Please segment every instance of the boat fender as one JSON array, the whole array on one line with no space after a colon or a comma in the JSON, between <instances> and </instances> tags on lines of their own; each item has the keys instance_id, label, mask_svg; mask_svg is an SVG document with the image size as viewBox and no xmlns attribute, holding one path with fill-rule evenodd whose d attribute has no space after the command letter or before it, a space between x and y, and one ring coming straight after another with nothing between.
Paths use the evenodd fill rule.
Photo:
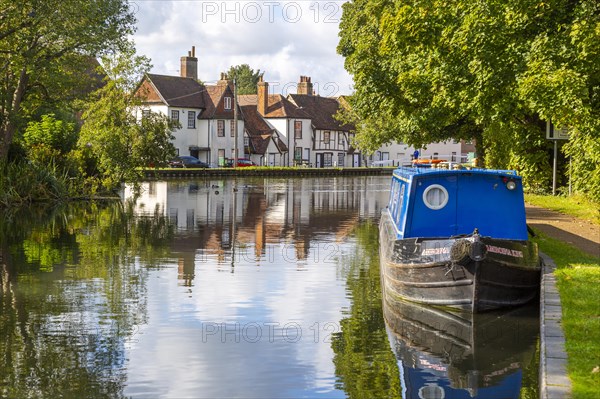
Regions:
<instances>
[{"instance_id":1,"label":"boat fender","mask_svg":"<svg viewBox=\"0 0 600 399\"><path fill-rule=\"evenodd\" d=\"M450 250L450 258L452 263L461 265L466 266L471 260L470 256L470 252L472 243L466 239L457 239L453 244Z\"/></svg>"},{"instance_id":2,"label":"boat fender","mask_svg":"<svg viewBox=\"0 0 600 399\"><path fill-rule=\"evenodd\" d=\"M487 252L487 248L486 244L485 244L477 239L472 243L469 255L472 260L477 261L481 261L485 259Z\"/></svg>"}]
</instances>

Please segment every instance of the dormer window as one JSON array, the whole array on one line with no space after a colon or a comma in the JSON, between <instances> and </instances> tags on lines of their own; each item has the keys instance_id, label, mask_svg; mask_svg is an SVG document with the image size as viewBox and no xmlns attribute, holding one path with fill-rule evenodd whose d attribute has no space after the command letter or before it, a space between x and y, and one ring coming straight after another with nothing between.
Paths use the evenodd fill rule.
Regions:
<instances>
[{"instance_id":1,"label":"dormer window","mask_svg":"<svg viewBox=\"0 0 600 399\"><path fill-rule=\"evenodd\" d=\"M231 110L232 108L232 98L230 97L224 97L224 109L227 110Z\"/></svg>"}]
</instances>

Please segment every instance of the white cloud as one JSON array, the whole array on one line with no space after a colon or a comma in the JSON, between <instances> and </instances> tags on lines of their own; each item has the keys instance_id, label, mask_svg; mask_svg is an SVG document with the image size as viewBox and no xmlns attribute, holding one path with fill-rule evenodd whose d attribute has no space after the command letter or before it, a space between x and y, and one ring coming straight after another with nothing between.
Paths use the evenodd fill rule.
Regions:
<instances>
[{"instance_id":1,"label":"white cloud","mask_svg":"<svg viewBox=\"0 0 600 399\"><path fill-rule=\"evenodd\" d=\"M316 92L322 95L351 94L352 79L343 67L344 58L337 54L339 20L341 16L341 1L314 2L302 1L267 1L140 1L136 3L138 23L138 31L134 36L138 53L150 57L154 66L153 73L175 75L179 74L179 61L194 45L199 62L198 69L199 78L206 82L214 82L219 78L220 72L228 70L231 65L246 64L265 72L265 80L269 81L274 92L279 93L298 82L300 75L311 76Z\"/></svg>"}]
</instances>

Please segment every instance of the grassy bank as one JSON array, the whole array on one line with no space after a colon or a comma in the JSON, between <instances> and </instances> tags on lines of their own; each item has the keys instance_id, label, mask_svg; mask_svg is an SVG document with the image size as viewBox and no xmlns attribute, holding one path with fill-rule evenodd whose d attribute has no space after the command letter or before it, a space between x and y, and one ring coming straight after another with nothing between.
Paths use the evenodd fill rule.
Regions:
<instances>
[{"instance_id":1,"label":"grassy bank","mask_svg":"<svg viewBox=\"0 0 600 399\"><path fill-rule=\"evenodd\" d=\"M600 258L588 255L569 245L562 242L545 236L537 230L538 235L535 239L541 250L553 259L558 267L555 273L562 305L563 315L562 322L565 332L568 357L568 373L573 385L573 399L600 398Z\"/></svg>"},{"instance_id":2,"label":"grassy bank","mask_svg":"<svg viewBox=\"0 0 600 399\"><path fill-rule=\"evenodd\" d=\"M569 197L544 195L525 194L525 201L528 203L565 214L589 221L596 224L600 225L600 204L594 203L581 196L575 195Z\"/></svg>"}]
</instances>

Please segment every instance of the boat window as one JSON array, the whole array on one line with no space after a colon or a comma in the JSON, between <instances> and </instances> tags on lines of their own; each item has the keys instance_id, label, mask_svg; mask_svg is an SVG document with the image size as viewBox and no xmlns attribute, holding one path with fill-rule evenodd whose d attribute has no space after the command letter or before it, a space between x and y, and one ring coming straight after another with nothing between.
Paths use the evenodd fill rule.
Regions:
<instances>
[{"instance_id":1,"label":"boat window","mask_svg":"<svg viewBox=\"0 0 600 399\"><path fill-rule=\"evenodd\" d=\"M396 194L397 190L398 182L394 180L392 184L391 190L389 204L390 209L391 207L392 212L394 212L394 208L396 199Z\"/></svg>"},{"instance_id":2,"label":"boat window","mask_svg":"<svg viewBox=\"0 0 600 399\"><path fill-rule=\"evenodd\" d=\"M400 226L402 214L402 209L404 201L405 185L406 184L401 184L400 187L399 202L396 217L396 224Z\"/></svg>"},{"instance_id":3,"label":"boat window","mask_svg":"<svg viewBox=\"0 0 600 399\"><path fill-rule=\"evenodd\" d=\"M438 210L443 208L447 204L448 200L448 191L442 186L438 184L433 184L425 189L423 196L423 201L427 207L433 210Z\"/></svg>"}]
</instances>

